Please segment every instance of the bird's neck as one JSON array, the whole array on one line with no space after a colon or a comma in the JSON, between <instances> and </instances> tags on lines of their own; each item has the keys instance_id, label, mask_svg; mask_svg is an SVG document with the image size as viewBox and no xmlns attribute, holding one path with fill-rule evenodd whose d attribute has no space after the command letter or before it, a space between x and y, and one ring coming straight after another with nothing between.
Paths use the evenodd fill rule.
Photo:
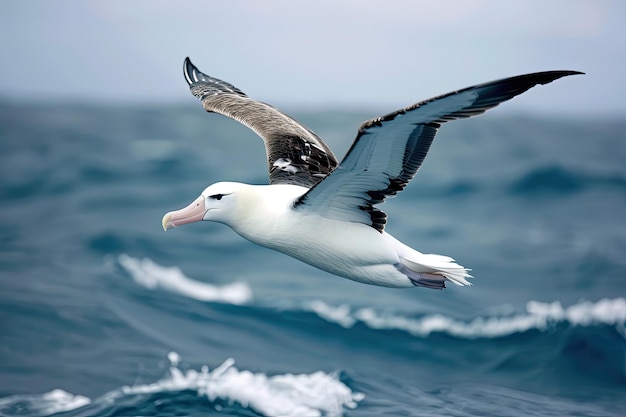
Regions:
<instances>
[{"instance_id":1,"label":"bird's neck","mask_svg":"<svg viewBox=\"0 0 626 417\"><path fill-rule=\"evenodd\" d=\"M232 221L228 224L232 229L245 238L256 243L266 245L280 236L288 225L294 202L309 189L294 185L281 184L279 185L258 185L252 186L238 196L237 207L232 217Z\"/></svg>"}]
</instances>

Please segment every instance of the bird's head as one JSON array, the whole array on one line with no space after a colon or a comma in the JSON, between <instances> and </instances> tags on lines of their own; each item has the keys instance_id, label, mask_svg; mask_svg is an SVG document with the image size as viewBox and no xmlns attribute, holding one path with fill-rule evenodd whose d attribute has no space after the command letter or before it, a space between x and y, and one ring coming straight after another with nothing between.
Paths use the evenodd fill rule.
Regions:
<instances>
[{"instance_id":1,"label":"bird's head","mask_svg":"<svg viewBox=\"0 0 626 417\"><path fill-rule=\"evenodd\" d=\"M209 186L201 194L201 195L185 208L178 210L169 212L162 218L162 225L164 230L171 229L186 224L204 220L213 221L229 224L230 220L238 213L238 202L249 186L241 183L227 182L220 182Z\"/></svg>"}]
</instances>

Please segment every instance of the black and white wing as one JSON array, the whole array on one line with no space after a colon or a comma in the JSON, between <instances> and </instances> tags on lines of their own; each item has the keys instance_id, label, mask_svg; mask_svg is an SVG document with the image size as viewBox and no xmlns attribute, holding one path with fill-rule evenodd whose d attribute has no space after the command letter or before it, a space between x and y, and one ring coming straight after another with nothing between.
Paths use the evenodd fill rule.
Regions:
<instances>
[{"instance_id":1,"label":"black and white wing","mask_svg":"<svg viewBox=\"0 0 626 417\"><path fill-rule=\"evenodd\" d=\"M206 111L222 114L239 122L251 129L263 139L267 155L270 184L291 184L312 187L333 171L338 162L331 150L315 133L292 118L269 105L252 99L233 85L202 73L186 58L184 62L184 75L193 95L200 99Z\"/></svg>"},{"instance_id":2,"label":"black and white wing","mask_svg":"<svg viewBox=\"0 0 626 417\"><path fill-rule=\"evenodd\" d=\"M382 232L386 223L386 214L373 207L402 190L415 175L425 158L440 125L448 121L475 116L526 91L537 84L546 84L562 77L582 73L574 71L548 71L517 76L470 87L427 100L378 118L367 121L361 125L356 138L344 159L330 175L311 189L296 202L295 208L314 211L322 216L344 221L364 223Z\"/></svg>"}]
</instances>

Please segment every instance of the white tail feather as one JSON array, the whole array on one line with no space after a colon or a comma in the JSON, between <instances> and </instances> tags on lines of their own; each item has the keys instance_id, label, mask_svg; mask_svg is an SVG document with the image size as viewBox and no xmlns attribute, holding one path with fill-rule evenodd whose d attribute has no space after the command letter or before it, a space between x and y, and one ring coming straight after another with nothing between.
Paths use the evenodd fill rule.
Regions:
<instances>
[{"instance_id":1,"label":"white tail feather","mask_svg":"<svg viewBox=\"0 0 626 417\"><path fill-rule=\"evenodd\" d=\"M395 246L402 265L411 271L417 274L427 274L423 277L427 282L427 286L431 284L442 277L456 285L463 286L468 286L472 285L467 279L472 277L469 273L470 269L464 267L455 262L453 258L447 256L434 254L424 254L404 244L388 234L384 233L385 237L393 242ZM416 285L421 285L418 277ZM441 286L443 289L443 282Z\"/></svg>"},{"instance_id":2,"label":"white tail feather","mask_svg":"<svg viewBox=\"0 0 626 417\"><path fill-rule=\"evenodd\" d=\"M401 261L410 269L416 272L443 275L446 279L459 286L468 286L472 284L466 278L473 278L469 273L470 270L458 264L451 258L444 256L432 254L422 254L414 250L410 259L405 256L401 256Z\"/></svg>"}]
</instances>

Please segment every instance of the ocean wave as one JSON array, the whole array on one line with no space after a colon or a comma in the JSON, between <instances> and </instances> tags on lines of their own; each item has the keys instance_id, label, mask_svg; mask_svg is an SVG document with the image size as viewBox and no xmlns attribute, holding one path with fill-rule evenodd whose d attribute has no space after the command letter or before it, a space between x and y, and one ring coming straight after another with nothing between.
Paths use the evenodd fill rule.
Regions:
<instances>
[{"instance_id":1,"label":"ocean wave","mask_svg":"<svg viewBox=\"0 0 626 417\"><path fill-rule=\"evenodd\" d=\"M544 331L564 322L572 326L613 325L626 337L623 326L626 322L626 298L604 299L595 302L584 301L564 308L560 302L545 303L536 301L528 301L524 314L500 316L478 317L470 321L463 321L439 314L433 314L415 318L392 314L382 314L371 308L361 308L353 311L348 305L331 306L320 300L315 300L304 305L304 309L313 312L323 319L349 329L359 322L375 330L401 330L416 336L425 337L435 333L441 333L460 338L498 338L534 330Z\"/></svg>"},{"instance_id":2,"label":"ocean wave","mask_svg":"<svg viewBox=\"0 0 626 417\"><path fill-rule=\"evenodd\" d=\"M615 174L599 174L581 171L554 165L549 165L534 169L512 183L510 187L511 194L530 194L534 195L541 194L570 194L594 187L613 187L626 188L626 178Z\"/></svg>"},{"instance_id":3,"label":"ocean wave","mask_svg":"<svg viewBox=\"0 0 626 417\"><path fill-rule=\"evenodd\" d=\"M114 409L121 403L127 411L131 398L194 391L198 396L207 398L216 410L221 411L227 405L237 404L267 417L342 416L345 408L354 409L364 398L363 393L355 393L336 376L319 371L311 374L285 374L272 376L238 369L234 366L234 360L230 358L210 372L206 365L199 370L182 371L178 366L180 359L177 353L171 351L168 355L170 366L165 377L153 383L124 386L92 400L86 397L71 394L61 390L56 390L40 395L15 396L0 398L0 409L5 416L50 416L54 414L76 410L89 406L90 415L109 415L106 411ZM136 406L141 409L141 402Z\"/></svg>"},{"instance_id":4,"label":"ocean wave","mask_svg":"<svg viewBox=\"0 0 626 417\"><path fill-rule=\"evenodd\" d=\"M165 267L157 264L148 258L138 259L122 253L117 258L119 263L135 282L150 290L158 288L201 301L208 301L228 303L238 305L249 303L252 299L252 291L248 284L241 282L237 282L221 286L196 281L184 275L178 267Z\"/></svg>"},{"instance_id":5,"label":"ocean wave","mask_svg":"<svg viewBox=\"0 0 626 417\"><path fill-rule=\"evenodd\" d=\"M53 391L38 395L16 395L0 398L0 415L5 416L40 416L42 417L72 411L86 406L91 403L90 399L84 396L72 394L60 389L51 390Z\"/></svg>"}]
</instances>

